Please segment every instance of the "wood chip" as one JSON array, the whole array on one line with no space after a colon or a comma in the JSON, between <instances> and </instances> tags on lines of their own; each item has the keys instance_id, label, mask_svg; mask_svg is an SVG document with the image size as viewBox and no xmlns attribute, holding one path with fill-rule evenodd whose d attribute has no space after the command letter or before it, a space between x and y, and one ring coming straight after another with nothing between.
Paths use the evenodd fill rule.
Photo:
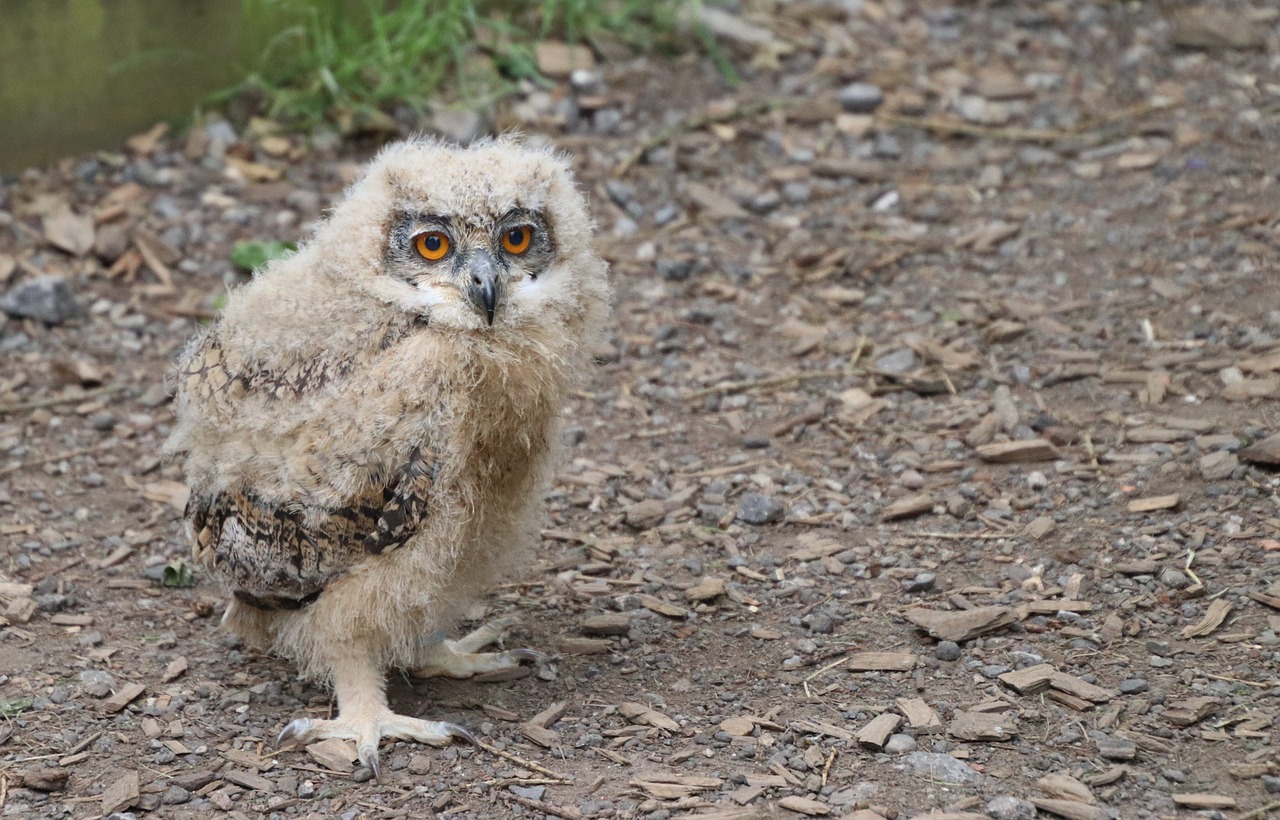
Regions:
<instances>
[{"instance_id":1,"label":"wood chip","mask_svg":"<svg viewBox=\"0 0 1280 820\"><path fill-rule=\"evenodd\" d=\"M92 216L75 214L69 206L65 204L43 218L42 225L46 237L52 245L74 256L83 256L93 249L95 238L95 229Z\"/></svg>"},{"instance_id":2,"label":"wood chip","mask_svg":"<svg viewBox=\"0 0 1280 820\"><path fill-rule=\"evenodd\" d=\"M186 658L180 656L169 663L162 674L161 678L162 682L169 682L184 674L188 668L188 662Z\"/></svg>"},{"instance_id":3,"label":"wood chip","mask_svg":"<svg viewBox=\"0 0 1280 820\"><path fill-rule=\"evenodd\" d=\"M851 671L859 672L874 671L912 671L918 662L918 657L912 653L878 652L853 652L849 657L845 667Z\"/></svg>"},{"instance_id":4,"label":"wood chip","mask_svg":"<svg viewBox=\"0 0 1280 820\"><path fill-rule=\"evenodd\" d=\"M699 602L711 600L724 594L726 586L723 579L709 576L701 579L698 584L685 590L685 597L692 602Z\"/></svg>"},{"instance_id":5,"label":"wood chip","mask_svg":"<svg viewBox=\"0 0 1280 820\"><path fill-rule=\"evenodd\" d=\"M119 713L146 690L145 685L138 683L128 683L102 703L102 709L109 714Z\"/></svg>"},{"instance_id":6,"label":"wood chip","mask_svg":"<svg viewBox=\"0 0 1280 820\"><path fill-rule=\"evenodd\" d=\"M577 638L571 637L562 639L558 645L560 652L567 655L587 655L602 654L610 651L611 643L608 639L588 638Z\"/></svg>"},{"instance_id":7,"label":"wood chip","mask_svg":"<svg viewBox=\"0 0 1280 820\"><path fill-rule=\"evenodd\" d=\"M1048 516L1039 516L1028 523L1024 529L1025 534L1037 541L1041 540L1049 534L1056 526L1055 520Z\"/></svg>"},{"instance_id":8,"label":"wood chip","mask_svg":"<svg viewBox=\"0 0 1280 820\"><path fill-rule=\"evenodd\" d=\"M606 613L586 618L582 623L582 631L589 635L626 635L630 627L630 617L624 613Z\"/></svg>"},{"instance_id":9,"label":"wood chip","mask_svg":"<svg viewBox=\"0 0 1280 820\"><path fill-rule=\"evenodd\" d=\"M778 806L782 808L808 816L824 816L829 814L831 809L828 805L813 799L795 795L790 795L779 800Z\"/></svg>"},{"instance_id":10,"label":"wood chip","mask_svg":"<svg viewBox=\"0 0 1280 820\"><path fill-rule=\"evenodd\" d=\"M1107 811L1099 807L1067 800L1040 798L1031 798L1030 802L1040 810L1070 820L1109 820L1110 816Z\"/></svg>"},{"instance_id":11,"label":"wood chip","mask_svg":"<svg viewBox=\"0 0 1280 820\"><path fill-rule=\"evenodd\" d=\"M10 599L31 597L34 591L34 586L30 584L9 582L0 582L0 598Z\"/></svg>"},{"instance_id":12,"label":"wood chip","mask_svg":"<svg viewBox=\"0 0 1280 820\"><path fill-rule=\"evenodd\" d=\"M850 740L856 737L854 733L846 728L818 720L801 719L791 722L788 727L793 731L824 735L844 740Z\"/></svg>"},{"instance_id":13,"label":"wood chip","mask_svg":"<svg viewBox=\"0 0 1280 820\"><path fill-rule=\"evenodd\" d=\"M1089 804L1097 804L1097 800L1088 786L1071 776L1059 773L1053 773L1045 776L1036 781L1036 787L1050 798L1060 799Z\"/></svg>"},{"instance_id":14,"label":"wood chip","mask_svg":"<svg viewBox=\"0 0 1280 820\"><path fill-rule=\"evenodd\" d=\"M1091 702L1107 702L1116 696L1115 692L1089 683L1077 677L1058 671L1053 665L1045 663L999 675L999 681L1023 695L1035 694L1051 687Z\"/></svg>"},{"instance_id":15,"label":"wood chip","mask_svg":"<svg viewBox=\"0 0 1280 820\"><path fill-rule=\"evenodd\" d=\"M630 702L624 702L618 706L619 713L632 722L637 724L652 726L670 731L678 731L680 727L674 720L662 713L641 704Z\"/></svg>"},{"instance_id":16,"label":"wood chip","mask_svg":"<svg viewBox=\"0 0 1280 820\"><path fill-rule=\"evenodd\" d=\"M702 183L690 181L686 186L685 191L690 200L710 219L725 219L748 220L752 219L752 215L731 199L708 186Z\"/></svg>"},{"instance_id":17,"label":"wood chip","mask_svg":"<svg viewBox=\"0 0 1280 820\"><path fill-rule=\"evenodd\" d=\"M1093 611L1094 606L1091 602L1056 599L1052 600L1040 600L1028 602L1027 609L1029 613L1038 614L1054 614L1058 612L1085 613Z\"/></svg>"},{"instance_id":18,"label":"wood chip","mask_svg":"<svg viewBox=\"0 0 1280 820\"><path fill-rule=\"evenodd\" d=\"M724 720L719 724L720 728L728 734L732 736L743 737L751 735L754 732L755 722L746 717L732 717Z\"/></svg>"},{"instance_id":19,"label":"wood chip","mask_svg":"<svg viewBox=\"0 0 1280 820\"><path fill-rule=\"evenodd\" d=\"M555 723L562 718L568 708L567 702L555 702L550 705L521 725L521 732L527 738L538 745L548 748L559 745L560 739L559 734L550 728Z\"/></svg>"},{"instance_id":20,"label":"wood chip","mask_svg":"<svg viewBox=\"0 0 1280 820\"><path fill-rule=\"evenodd\" d=\"M1192 725L1214 713L1221 707L1221 701L1211 696L1200 696L1175 701L1169 704L1163 714L1166 719L1179 726L1185 726Z\"/></svg>"},{"instance_id":21,"label":"wood chip","mask_svg":"<svg viewBox=\"0 0 1280 820\"><path fill-rule=\"evenodd\" d=\"M1003 442L995 442L977 447L977 455L984 461L995 463L1020 463L1050 461L1059 457L1059 453L1052 443L1044 439Z\"/></svg>"},{"instance_id":22,"label":"wood chip","mask_svg":"<svg viewBox=\"0 0 1280 820\"><path fill-rule=\"evenodd\" d=\"M1211 634L1221 626L1233 609L1233 603L1220 598L1212 601L1203 619L1196 624L1184 627L1181 634L1184 639L1203 637Z\"/></svg>"},{"instance_id":23,"label":"wood chip","mask_svg":"<svg viewBox=\"0 0 1280 820\"><path fill-rule=\"evenodd\" d=\"M989 742L1009 740L1017 734L1017 721L1014 716L1006 714L997 714L981 712L963 711L956 714L948 728L948 734L960 740Z\"/></svg>"},{"instance_id":24,"label":"wood chip","mask_svg":"<svg viewBox=\"0 0 1280 820\"><path fill-rule=\"evenodd\" d=\"M523 736L535 744L544 748L552 748L561 745L561 740L559 735L556 731L543 727L526 723L521 725L520 730Z\"/></svg>"},{"instance_id":25,"label":"wood chip","mask_svg":"<svg viewBox=\"0 0 1280 820\"><path fill-rule=\"evenodd\" d=\"M1203 793L1176 793L1172 795L1175 804L1192 808L1205 810L1234 808L1237 804L1236 799L1228 796Z\"/></svg>"},{"instance_id":26,"label":"wood chip","mask_svg":"<svg viewBox=\"0 0 1280 820\"><path fill-rule=\"evenodd\" d=\"M641 788L660 799L679 799L703 790L719 788L724 782L719 778L694 775L682 775L663 773L647 773L645 778L631 781L631 785Z\"/></svg>"},{"instance_id":27,"label":"wood chip","mask_svg":"<svg viewBox=\"0 0 1280 820\"><path fill-rule=\"evenodd\" d=\"M1000 629L1014 622L1017 618L1015 611L1011 607L997 606L989 606L954 612L916 608L909 609L903 612L903 617L938 640L965 641L977 636Z\"/></svg>"},{"instance_id":28,"label":"wood chip","mask_svg":"<svg viewBox=\"0 0 1280 820\"><path fill-rule=\"evenodd\" d=\"M1167 495L1135 499L1129 502L1128 509L1130 513L1142 513L1176 508L1180 502L1180 497L1177 493Z\"/></svg>"},{"instance_id":29,"label":"wood chip","mask_svg":"<svg viewBox=\"0 0 1280 820\"><path fill-rule=\"evenodd\" d=\"M1255 463L1274 465L1280 465L1280 432L1254 443L1240 450L1239 455L1241 459Z\"/></svg>"},{"instance_id":30,"label":"wood chip","mask_svg":"<svg viewBox=\"0 0 1280 820\"><path fill-rule=\"evenodd\" d=\"M334 772L347 773L354 771L354 763L358 757L356 746L353 741L336 738L331 738L308 745L305 752L321 767Z\"/></svg>"},{"instance_id":31,"label":"wood chip","mask_svg":"<svg viewBox=\"0 0 1280 820\"><path fill-rule=\"evenodd\" d=\"M689 615L689 610L685 607L669 602L652 595L640 593L637 597L643 607L649 610L668 617L683 619Z\"/></svg>"},{"instance_id":32,"label":"wood chip","mask_svg":"<svg viewBox=\"0 0 1280 820\"><path fill-rule=\"evenodd\" d=\"M896 701L898 707L906 717L911 728L925 732L933 732L942 729L942 723L936 711L921 698L901 698Z\"/></svg>"},{"instance_id":33,"label":"wood chip","mask_svg":"<svg viewBox=\"0 0 1280 820\"><path fill-rule=\"evenodd\" d=\"M862 745L878 750L882 749L889 738L901 723L901 716L887 712L879 715L866 725L856 732L856 740Z\"/></svg>"},{"instance_id":34,"label":"wood chip","mask_svg":"<svg viewBox=\"0 0 1280 820\"><path fill-rule=\"evenodd\" d=\"M140 789L138 773L132 770L125 770L119 772L114 776L108 778L108 784L102 795L102 813L108 815L134 806L140 798Z\"/></svg>"},{"instance_id":35,"label":"wood chip","mask_svg":"<svg viewBox=\"0 0 1280 820\"><path fill-rule=\"evenodd\" d=\"M274 791L274 784L269 780L255 772L239 770L222 771L220 775L223 779L247 789L268 792Z\"/></svg>"},{"instance_id":36,"label":"wood chip","mask_svg":"<svg viewBox=\"0 0 1280 820\"><path fill-rule=\"evenodd\" d=\"M881 514L881 520L886 521L901 520L918 516L932 511L934 504L932 496L927 493L919 493L898 500L885 507Z\"/></svg>"}]
</instances>

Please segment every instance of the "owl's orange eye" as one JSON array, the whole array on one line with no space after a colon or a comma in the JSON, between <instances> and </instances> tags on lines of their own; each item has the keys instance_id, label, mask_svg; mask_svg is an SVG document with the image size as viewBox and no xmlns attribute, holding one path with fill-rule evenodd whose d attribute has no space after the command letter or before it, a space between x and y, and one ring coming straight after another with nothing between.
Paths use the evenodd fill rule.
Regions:
<instances>
[{"instance_id":1,"label":"owl's orange eye","mask_svg":"<svg viewBox=\"0 0 1280 820\"><path fill-rule=\"evenodd\" d=\"M444 233L437 231L431 231L416 235L413 239L415 249L423 258L429 261L437 261L443 258L450 252L450 241Z\"/></svg>"},{"instance_id":2,"label":"owl's orange eye","mask_svg":"<svg viewBox=\"0 0 1280 820\"><path fill-rule=\"evenodd\" d=\"M515 255L523 254L530 246L532 238L532 229L528 226L520 226L507 231L503 236L502 244L504 249L509 253Z\"/></svg>"}]
</instances>

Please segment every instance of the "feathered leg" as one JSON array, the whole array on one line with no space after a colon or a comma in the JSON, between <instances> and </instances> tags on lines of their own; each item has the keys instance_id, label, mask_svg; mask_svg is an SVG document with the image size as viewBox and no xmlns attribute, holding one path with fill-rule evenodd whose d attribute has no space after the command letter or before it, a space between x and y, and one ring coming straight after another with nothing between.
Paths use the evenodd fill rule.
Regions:
<instances>
[{"instance_id":1,"label":"feathered leg","mask_svg":"<svg viewBox=\"0 0 1280 820\"><path fill-rule=\"evenodd\" d=\"M484 625L456 641L445 640L441 637L425 642L420 649L416 665L409 673L416 677L437 677L468 678L478 674L509 670L518 667L522 661L538 661L545 657L542 652L526 648L481 654L480 649L498 642L515 622L515 618L504 618Z\"/></svg>"},{"instance_id":2,"label":"feathered leg","mask_svg":"<svg viewBox=\"0 0 1280 820\"><path fill-rule=\"evenodd\" d=\"M359 760L379 776L378 746L383 736L440 746L446 745L457 737L474 742L474 738L466 729L451 723L418 719L396 714L388 708L385 690L385 677L372 655L358 646L344 648L333 660L333 676L339 714L334 720L296 719L286 726L277 739L278 746L290 741L301 744L337 737L356 741Z\"/></svg>"}]
</instances>

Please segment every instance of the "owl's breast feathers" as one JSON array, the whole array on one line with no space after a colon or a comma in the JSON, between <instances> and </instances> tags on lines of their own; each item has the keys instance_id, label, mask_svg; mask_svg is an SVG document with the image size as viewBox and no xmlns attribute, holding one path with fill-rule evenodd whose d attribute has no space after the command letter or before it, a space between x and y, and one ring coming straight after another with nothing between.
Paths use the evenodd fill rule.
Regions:
<instances>
[{"instance_id":1,"label":"owl's breast feathers","mask_svg":"<svg viewBox=\"0 0 1280 820\"><path fill-rule=\"evenodd\" d=\"M246 491L228 491L205 497L192 496L187 509L195 541L196 558L213 564L231 583L236 599L263 610L298 609L314 601L327 585L367 558L392 551L412 538L428 516L440 462L433 451L414 447L405 463L384 482L338 506L322 507L299 502L271 503Z\"/></svg>"}]
</instances>

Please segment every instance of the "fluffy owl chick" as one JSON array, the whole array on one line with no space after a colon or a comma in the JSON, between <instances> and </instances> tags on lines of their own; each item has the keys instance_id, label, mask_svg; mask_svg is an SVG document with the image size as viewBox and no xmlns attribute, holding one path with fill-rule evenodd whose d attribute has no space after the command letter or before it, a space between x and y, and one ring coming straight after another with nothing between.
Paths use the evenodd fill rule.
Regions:
<instances>
[{"instance_id":1,"label":"fluffy owl chick","mask_svg":"<svg viewBox=\"0 0 1280 820\"><path fill-rule=\"evenodd\" d=\"M397 715L387 708L384 672L394 666L459 677L515 666L528 652L475 653L497 633L482 630L456 643L439 639L463 609L534 541L566 392L585 369L610 299L606 265L591 248L592 224L565 160L546 150L504 138L463 149L427 140L403 142L382 151L331 216L294 255L271 264L250 283L232 293L220 319L192 341L177 366L177 423L165 449L184 458L191 498L187 512L196 557L226 584L232 597L223 621L251 644L295 659L304 676L332 684L340 710L335 720L296 719L281 732L281 740L354 739L362 760L376 770L378 743L384 736L441 745L467 733L455 725Z\"/></svg>"}]
</instances>

